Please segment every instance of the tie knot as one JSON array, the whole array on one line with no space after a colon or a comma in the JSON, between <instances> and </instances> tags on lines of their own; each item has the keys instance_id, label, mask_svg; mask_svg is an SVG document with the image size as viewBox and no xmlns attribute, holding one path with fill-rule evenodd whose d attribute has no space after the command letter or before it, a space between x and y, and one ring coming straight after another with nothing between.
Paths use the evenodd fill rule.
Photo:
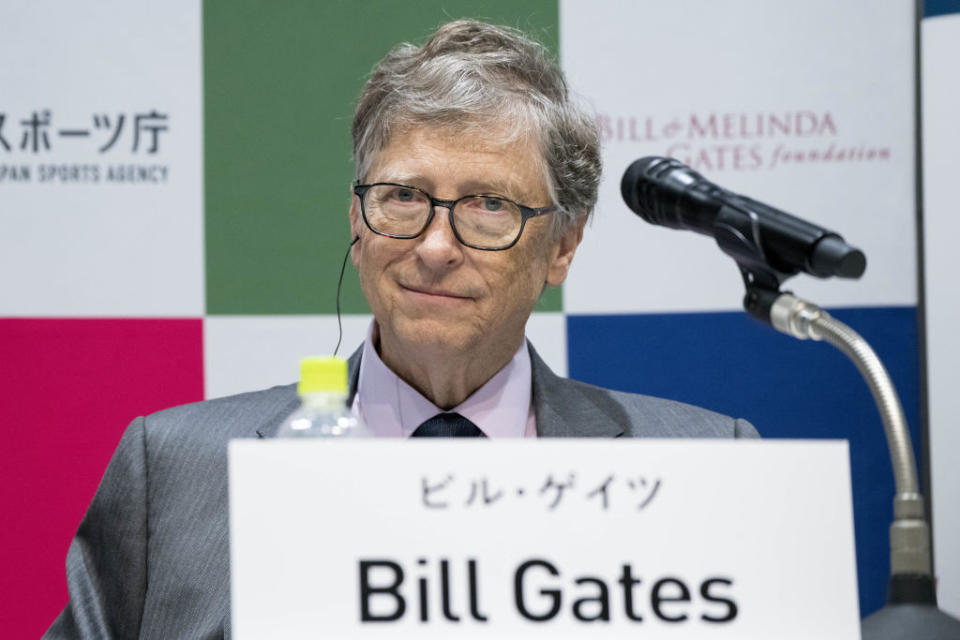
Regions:
<instances>
[{"instance_id":1,"label":"tie knot","mask_svg":"<svg viewBox=\"0 0 960 640\"><path fill-rule=\"evenodd\" d=\"M411 437L487 437L478 427L465 417L457 413L440 413L430 418L424 422L413 432Z\"/></svg>"}]
</instances>

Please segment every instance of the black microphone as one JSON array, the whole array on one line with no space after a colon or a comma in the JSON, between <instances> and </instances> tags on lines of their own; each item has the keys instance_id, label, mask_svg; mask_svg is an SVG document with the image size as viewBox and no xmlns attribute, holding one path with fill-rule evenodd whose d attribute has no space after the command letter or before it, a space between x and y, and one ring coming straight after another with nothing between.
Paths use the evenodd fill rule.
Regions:
<instances>
[{"instance_id":1,"label":"black microphone","mask_svg":"<svg viewBox=\"0 0 960 640\"><path fill-rule=\"evenodd\" d=\"M626 203L632 210L649 223L677 229L689 229L715 238L721 248L741 264L759 261L781 273L791 275L801 271L823 278L834 276L857 279L865 272L866 258L862 251L848 245L840 235L767 205L726 190L710 182L698 173L675 159L651 156L634 161L623 174L620 191Z\"/></svg>"}]
</instances>

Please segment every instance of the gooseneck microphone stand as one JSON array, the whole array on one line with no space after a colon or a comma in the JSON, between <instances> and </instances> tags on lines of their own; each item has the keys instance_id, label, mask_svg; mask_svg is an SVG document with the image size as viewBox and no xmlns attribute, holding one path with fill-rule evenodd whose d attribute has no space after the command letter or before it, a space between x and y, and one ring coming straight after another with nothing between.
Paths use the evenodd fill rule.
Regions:
<instances>
[{"instance_id":1,"label":"gooseneck microphone stand","mask_svg":"<svg viewBox=\"0 0 960 640\"><path fill-rule=\"evenodd\" d=\"M716 238L722 249L737 261L747 290L743 305L750 314L781 332L799 339L821 340L839 349L854 363L869 387L883 422L892 462L895 481L894 520L890 528L891 568L887 606L863 620L861 628L864 640L923 639L938 640L960 640L960 621L938 610L932 570L930 529L924 514L924 501L919 489L914 455L908 428L896 390L882 362L864 338L855 331L817 306L778 289L783 281L792 275L770 267L759 244L753 245L757 235L736 234L736 243L727 242L719 232Z\"/></svg>"},{"instance_id":2,"label":"gooseneck microphone stand","mask_svg":"<svg viewBox=\"0 0 960 640\"><path fill-rule=\"evenodd\" d=\"M937 609L931 558L930 533L924 514L924 502L919 490L913 451L908 429L897 393L883 364L868 343L856 332L815 305L788 294L780 294L770 308L770 324L779 331L800 339L824 340L840 350L854 363L869 387L882 419L891 456L895 481L894 520L890 529L890 555L891 571L887 606L865 619L861 625L864 640L877 640L911 638L960 639L960 622Z\"/></svg>"}]
</instances>

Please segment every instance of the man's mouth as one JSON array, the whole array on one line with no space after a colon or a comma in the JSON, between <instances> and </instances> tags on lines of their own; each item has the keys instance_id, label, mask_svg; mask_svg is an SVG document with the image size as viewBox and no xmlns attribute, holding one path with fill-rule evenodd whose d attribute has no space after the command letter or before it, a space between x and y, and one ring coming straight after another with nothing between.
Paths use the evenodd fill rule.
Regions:
<instances>
[{"instance_id":1,"label":"man's mouth","mask_svg":"<svg viewBox=\"0 0 960 640\"><path fill-rule=\"evenodd\" d=\"M400 284L399 286L406 291L417 295L435 298L439 300L443 299L456 300L470 300L472 296L462 295L455 292L440 288L421 286L415 286Z\"/></svg>"}]
</instances>

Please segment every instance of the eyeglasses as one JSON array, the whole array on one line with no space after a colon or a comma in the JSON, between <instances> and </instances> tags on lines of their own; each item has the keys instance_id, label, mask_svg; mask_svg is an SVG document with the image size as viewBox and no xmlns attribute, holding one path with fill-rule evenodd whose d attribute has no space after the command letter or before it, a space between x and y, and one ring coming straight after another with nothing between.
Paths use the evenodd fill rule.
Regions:
<instances>
[{"instance_id":1,"label":"eyeglasses","mask_svg":"<svg viewBox=\"0 0 960 640\"><path fill-rule=\"evenodd\" d=\"M531 218L555 212L560 209L556 205L540 208L531 208L498 196L470 195L453 200L438 199L416 187L393 183L377 183L366 185L355 185L352 190L360 199L363 218L368 228L376 234L399 239L418 238L430 224L435 214L435 206L449 209L449 220L455 236L461 244L475 249L492 251L509 249L518 242L527 221Z\"/></svg>"}]
</instances>

